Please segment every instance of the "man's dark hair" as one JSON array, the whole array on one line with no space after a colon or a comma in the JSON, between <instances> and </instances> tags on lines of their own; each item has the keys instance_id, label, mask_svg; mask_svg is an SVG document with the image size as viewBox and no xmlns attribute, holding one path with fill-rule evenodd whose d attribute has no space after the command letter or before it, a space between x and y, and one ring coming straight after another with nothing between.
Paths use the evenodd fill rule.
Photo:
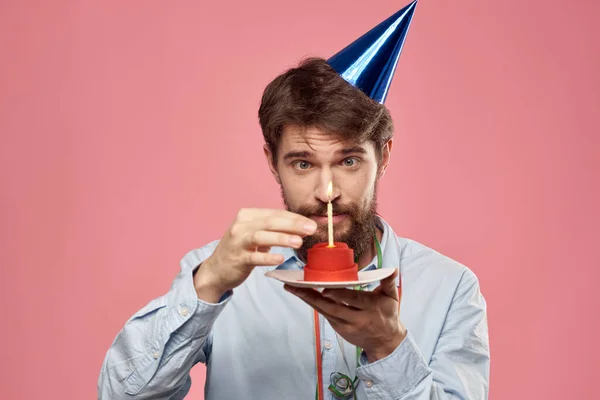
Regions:
<instances>
[{"instance_id":1,"label":"man's dark hair","mask_svg":"<svg viewBox=\"0 0 600 400\"><path fill-rule=\"evenodd\" d=\"M277 150L284 126L295 125L303 128L314 127L329 133L338 135L344 140L351 140L360 143L370 140L374 142L378 159L380 161L382 147L393 135L393 123L389 112L385 106L371 99L367 95L344 80L323 58L309 58L300 63L298 67L290 69L277 77L265 88L258 114L264 138L273 155L275 164L277 160Z\"/></svg>"}]
</instances>

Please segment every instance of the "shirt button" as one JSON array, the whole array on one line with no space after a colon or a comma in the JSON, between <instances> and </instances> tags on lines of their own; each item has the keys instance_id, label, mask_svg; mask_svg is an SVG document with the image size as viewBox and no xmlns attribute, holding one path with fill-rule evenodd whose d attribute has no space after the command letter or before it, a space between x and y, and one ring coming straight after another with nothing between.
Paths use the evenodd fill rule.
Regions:
<instances>
[{"instance_id":1,"label":"shirt button","mask_svg":"<svg viewBox=\"0 0 600 400\"><path fill-rule=\"evenodd\" d=\"M332 345L330 341L328 340L326 340L324 344L324 347L329 350L332 348Z\"/></svg>"},{"instance_id":2,"label":"shirt button","mask_svg":"<svg viewBox=\"0 0 600 400\"><path fill-rule=\"evenodd\" d=\"M160 352L156 351L152 354L152 356L154 359L158 359L159 357L159 353Z\"/></svg>"},{"instance_id":3,"label":"shirt button","mask_svg":"<svg viewBox=\"0 0 600 400\"><path fill-rule=\"evenodd\" d=\"M366 382L365 380L365 385L369 388L371 388L373 386L373 382L371 380L367 380Z\"/></svg>"},{"instance_id":4,"label":"shirt button","mask_svg":"<svg viewBox=\"0 0 600 400\"><path fill-rule=\"evenodd\" d=\"M179 311L179 314L184 317L188 316L189 312L189 309L187 307L183 306Z\"/></svg>"}]
</instances>

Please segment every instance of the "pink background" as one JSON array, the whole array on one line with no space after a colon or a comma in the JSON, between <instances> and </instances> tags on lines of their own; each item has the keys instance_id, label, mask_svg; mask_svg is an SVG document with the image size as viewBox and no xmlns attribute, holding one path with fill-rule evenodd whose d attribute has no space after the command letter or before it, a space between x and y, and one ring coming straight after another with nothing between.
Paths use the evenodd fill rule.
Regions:
<instances>
[{"instance_id":1,"label":"pink background","mask_svg":"<svg viewBox=\"0 0 600 400\"><path fill-rule=\"evenodd\" d=\"M1 399L88 399L96 397L96 383L103 356L125 320L152 298L167 291L184 253L220 236L240 206L280 207L279 191L264 162L256 114L262 89L273 77L306 55L329 56L406 3L401 1L335 1L171 2L28 2L4 0L0 7L0 228L2 351L0 395ZM422 242L470 266L479 277L488 303L492 352L491 399L588 399L596 397L600 360L598 344L598 249L600 64L597 1L420 1L387 103L397 123L397 136L392 163L381 188L380 210L400 234ZM193 369L193 398L202 399L204 366Z\"/></svg>"}]
</instances>

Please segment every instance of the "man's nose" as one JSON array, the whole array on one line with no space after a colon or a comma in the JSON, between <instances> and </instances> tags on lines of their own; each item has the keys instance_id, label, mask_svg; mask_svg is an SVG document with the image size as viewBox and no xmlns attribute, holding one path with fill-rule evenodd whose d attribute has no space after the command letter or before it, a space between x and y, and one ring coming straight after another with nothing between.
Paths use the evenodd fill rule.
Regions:
<instances>
[{"instance_id":1,"label":"man's nose","mask_svg":"<svg viewBox=\"0 0 600 400\"><path fill-rule=\"evenodd\" d=\"M315 192L315 197L320 201L324 203L332 202L336 200L341 194L339 189L336 183L331 174L322 174ZM329 193L329 188L331 182L331 193Z\"/></svg>"}]
</instances>

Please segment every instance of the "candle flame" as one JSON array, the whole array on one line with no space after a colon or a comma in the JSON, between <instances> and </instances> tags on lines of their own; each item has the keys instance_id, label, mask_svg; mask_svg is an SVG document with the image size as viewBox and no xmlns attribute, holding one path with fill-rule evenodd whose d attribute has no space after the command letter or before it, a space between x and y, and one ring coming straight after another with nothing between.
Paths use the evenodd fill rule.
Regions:
<instances>
[{"instance_id":1,"label":"candle flame","mask_svg":"<svg viewBox=\"0 0 600 400\"><path fill-rule=\"evenodd\" d=\"M327 189L327 193L329 201L331 201L331 200L333 193L332 181L329 181L328 187Z\"/></svg>"}]
</instances>

